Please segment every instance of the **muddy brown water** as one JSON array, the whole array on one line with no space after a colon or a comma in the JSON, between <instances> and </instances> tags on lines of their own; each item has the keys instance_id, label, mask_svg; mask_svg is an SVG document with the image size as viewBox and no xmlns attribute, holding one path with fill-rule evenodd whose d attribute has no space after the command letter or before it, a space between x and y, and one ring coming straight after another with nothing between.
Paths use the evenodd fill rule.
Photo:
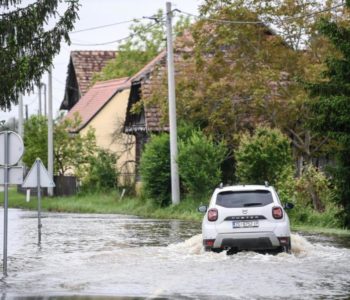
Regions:
<instances>
[{"instance_id":1,"label":"muddy brown water","mask_svg":"<svg viewBox=\"0 0 350 300\"><path fill-rule=\"evenodd\" d=\"M294 233L292 237L292 254L264 255L251 252L243 252L229 257L224 253L217 254L204 252L201 245L200 223L171 220L153 220L121 215L71 214L43 213L42 246L37 246L37 221L35 212L9 209L9 221L8 276L0 281L0 296L4 299L172 299L350 299L350 240L318 235L309 235ZM0 210L0 237L2 258L3 210Z\"/></svg>"}]
</instances>

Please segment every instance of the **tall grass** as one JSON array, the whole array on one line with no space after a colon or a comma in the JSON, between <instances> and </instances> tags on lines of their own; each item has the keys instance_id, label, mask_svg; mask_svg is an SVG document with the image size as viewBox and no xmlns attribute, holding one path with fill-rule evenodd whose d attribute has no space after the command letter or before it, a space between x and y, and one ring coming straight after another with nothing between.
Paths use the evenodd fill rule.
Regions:
<instances>
[{"instance_id":1,"label":"tall grass","mask_svg":"<svg viewBox=\"0 0 350 300\"><path fill-rule=\"evenodd\" d=\"M42 210L46 211L84 213L98 213L111 214L115 213L124 214L131 214L143 217L167 219L201 220L203 216L197 212L197 208L200 204L200 200L188 199L182 201L179 205L162 208L158 207L154 202L144 198L129 197L121 198L118 192L114 192L79 195L67 197L56 197L52 198L42 197ZM32 196L30 202L26 202L26 197L12 188L9 192L9 207L33 210L37 210L37 198ZM3 205L3 191L0 194L0 205Z\"/></svg>"}]
</instances>

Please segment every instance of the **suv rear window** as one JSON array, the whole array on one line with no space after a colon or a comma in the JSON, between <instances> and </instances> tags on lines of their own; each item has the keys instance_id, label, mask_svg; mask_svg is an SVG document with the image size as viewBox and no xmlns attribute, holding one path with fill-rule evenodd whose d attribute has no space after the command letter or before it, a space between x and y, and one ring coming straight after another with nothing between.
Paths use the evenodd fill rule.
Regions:
<instances>
[{"instance_id":1,"label":"suv rear window","mask_svg":"<svg viewBox=\"0 0 350 300\"><path fill-rule=\"evenodd\" d=\"M252 191L227 191L221 192L217 195L216 204L223 207L230 208L253 207L258 207L267 205L274 202L273 200L271 192L266 190L256 190Z\"/></svg>"}]
</instances>

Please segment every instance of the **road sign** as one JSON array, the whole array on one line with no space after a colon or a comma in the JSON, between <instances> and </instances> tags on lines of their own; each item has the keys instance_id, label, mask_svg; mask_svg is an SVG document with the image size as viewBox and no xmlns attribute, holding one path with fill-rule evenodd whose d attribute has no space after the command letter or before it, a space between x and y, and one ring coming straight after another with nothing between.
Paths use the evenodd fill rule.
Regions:
<instances>
[{"instance_id":1,"label":"road sign","mask_svg":"<svg viewBox=\"0 0 350 300\"><path fill-rule=\"evenodd\" d=\"M38 157L29 172L23 184L22 183L22 187L29 188L37 188L38 208L38 245L42 244L41 243L41 230L42 226L41 221L41 188L44 187L55 187L55 185L52 179L49 175L48 172L44 166L39 158Z\"/></svg>"},{"instance_id":2,"label":"road sign","mask_svg":"<svg viewBox=\"0 0 350 300\"><path fill-rule=\"evenodd\" d=\"M8 184L22 184L23 182L23 168L20 166L14 166L10 168L8 168ZM5 183L5 169L4 167L0 167L0 185L4 185Z\"/></svg>"},{"instance_id":3,"label":"road sign","mask_svg":"<svg viewBox=\"0 0 350 300\"><path fill-rule=\"evenodd\" d=\"M23 179L23 173L21 168L17 167L12 167L20 160L22 156L24 151L24 147L22 139L19 135L14 132L10 131L4 131L0 133L0 165L4 165L0 172L0 181L4 186L4 219L3 252L3 273L6 278L7 274L7 253L8 231L8 188L9 184L19 182L17 183L22 183Z\"/></svg>"},{"instance_id":4,"label":"road sign","mask_svg":"<svg viewBox=\"0 0 350 300\"><path fill-rule=\"evenodd\" d=\"M18 162L21 158L24 152L24 146L23 141L20 136L16 133L14 132L9 131L5 132L0 132L0 145L5 145L5 139L7 135L8 154L7 161L5 159L5 154L6 150L4 148L6 147L0 147L0 165L6 165L4 164L11 166L17 164Z\"/></svg>"},{"instance_id":5,"label":"road sign","mask_svg":"<svg viewBox=\"0 0 350 300\"><path fill-rule=\"evenodd\" d=\"M37 159L35 163L33 165L25 179L23 185L22 183L22 187L27 188L48 187L55 187L55 185L52 179L49 175L48 172L43 164L40 159ZM38 175L38 169L40 174Z\"/></svg>"}]
</instances>

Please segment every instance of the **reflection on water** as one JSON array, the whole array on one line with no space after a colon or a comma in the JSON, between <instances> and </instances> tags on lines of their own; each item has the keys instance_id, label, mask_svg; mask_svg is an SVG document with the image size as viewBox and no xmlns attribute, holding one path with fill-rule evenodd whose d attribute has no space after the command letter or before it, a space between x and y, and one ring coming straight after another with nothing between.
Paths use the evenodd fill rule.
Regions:
<instances>
[{"instance_id":1,"label":"reflection on water","mask_svg":"<svg viewBox=\"0 0 350 300\"><path fill-rule=\"evenodd\" d=\"M173 299L319 299L343 299L350 295L350 250L339 240L322 236L310 236L306 238L297 234L292 235L292 254L264 255L251 252L242 252L232 256L204 252L201 245L200 224L193 222L142 219L130 216L112 215L45 214L43 220L42 248L36 245L37 237L35 212L28 212L17 210L10 210L9 221L9 247L8 278L0 282L3 299L21 298L31 296L35 299L71 299L74 294L76 299ZM1 225L3 212L0 211Z\"/></svg>"}]
</instances>

